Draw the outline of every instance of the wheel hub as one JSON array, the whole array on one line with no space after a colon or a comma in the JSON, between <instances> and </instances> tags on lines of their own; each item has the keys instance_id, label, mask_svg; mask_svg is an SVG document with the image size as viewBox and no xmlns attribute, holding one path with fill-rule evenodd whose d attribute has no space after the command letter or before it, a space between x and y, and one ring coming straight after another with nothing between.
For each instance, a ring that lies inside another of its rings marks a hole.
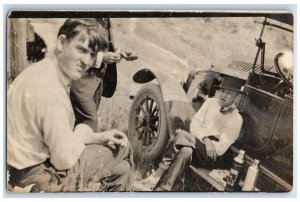
<instances>
[{"instance_id":1,"label":"wheel hub","mask_svg":"<svg viewBox=\"0 0 300 202\"><path fill-rule=\"evenodd\" d=\"M159 108L155 102L151 97L147 96L139 103L140 104L136 107L137 113L137 125L136 129L137 131L138 139L142 141L142 145L145 146L150 146L158 136L157 137L158 126L157 124L159 120L158 116L158 112Z\"/></svg>"},{"instance_id":2,"label":"wheel hub","mask_svg":"<svg viewBox=\"0 0 300 202\"><path fill-rule=\"evenodd\" d=\"M145 117L145 126L148 128L150 128L151 120L150 121L150 117L151 116L147 115Z\"/></svg>"}]
</instances>

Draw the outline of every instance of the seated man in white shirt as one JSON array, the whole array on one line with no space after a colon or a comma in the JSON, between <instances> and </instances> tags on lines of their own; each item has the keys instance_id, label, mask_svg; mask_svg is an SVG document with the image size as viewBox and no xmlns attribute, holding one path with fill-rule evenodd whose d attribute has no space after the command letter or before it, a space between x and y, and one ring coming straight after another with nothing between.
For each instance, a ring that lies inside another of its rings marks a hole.
<instances>
[{"instance_id":1,"label":"seated man in white shirt","mask_svg":"<svg viewBox=\"0 0 300 202\"><path fill-rule=\"evenodd\" d=\"M176 179L187 165L192 163L201 167L218 168L224 167L226 163L226 152L230 146L232 144L238 139L243 120L239 112L234 103L235 99L239 94L243 81L234 77L224 76L220 86L218 98L208 98L193 118L190 127L191 134L182 130L178 130L176 135L163 157L158 169L147 178L137 182L133 185L136 189L144 191L150 191L154 189L154 191L171 191Z\"/></svg>"},{"instance_id":2,"label":"seated man in white shirt","mask_svg":"<svg viewBox=\"0 0 300 202\"><path fill-rule=\"evenodd\" d=\"M128 158L130 147L127 137L123 132L116 130L105 131L100 133L95 133L89 125L81 123L75 126L75 117L69 97L71 82L80 78L90 67L94 66L97 59L97 53L106 51L108 42L105 38L102 26L94 19L85 19L75 18L66 20L59 30L57 37L57 43L53 54L39 62L29 66L16 78L8 89L7 102L7 166L10 176L10 185L24 188L30 186L32 192L83 191L124 191L129 190L129 184L131 173L131 167Z\"/></svg>"}]
</instances>

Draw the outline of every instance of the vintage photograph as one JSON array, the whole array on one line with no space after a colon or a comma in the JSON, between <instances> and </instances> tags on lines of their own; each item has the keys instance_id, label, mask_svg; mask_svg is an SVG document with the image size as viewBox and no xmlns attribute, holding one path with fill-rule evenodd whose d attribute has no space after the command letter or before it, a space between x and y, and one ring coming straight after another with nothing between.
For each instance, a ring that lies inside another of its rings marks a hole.
<instances>
[{"instance_id":1,"label":"vintage photograph","mask_svg":"<svg viewBox=\"0 0 300 202\"><path fill-rule=\"evenodd\" d=\"M40 193L55 192L240 192L291 192L293 188L293 127L294 19L291 11L281 10L251 11L51 11L12 11L6 20L6 45L7 49L6 86L6 162L7 192L36 192Z\"/></svg>"}]
</instances>

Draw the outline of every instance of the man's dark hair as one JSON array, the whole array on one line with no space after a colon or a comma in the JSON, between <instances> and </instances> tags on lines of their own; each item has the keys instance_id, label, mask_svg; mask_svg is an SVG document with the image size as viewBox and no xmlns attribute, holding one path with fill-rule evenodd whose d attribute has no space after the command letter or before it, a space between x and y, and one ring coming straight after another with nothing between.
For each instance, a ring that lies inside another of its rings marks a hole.
<instances>
[{"instance_id":1,"label":"man's dark hair","mask_svg":"<svg viewBox=\"0 0 300 202\"><path fill-rule=\"evenodd\" d=\"M70 18L65 21L65 22L60 28L57 36L64 35L65 35L67 40L71 40L72 39L78 34L82 31L85 30L87 33L89 42L89 46L94 52L102 51L106 50L108 47L108 41L105 30L97 20L93 18Z\"/></svg>"}]
</instances>

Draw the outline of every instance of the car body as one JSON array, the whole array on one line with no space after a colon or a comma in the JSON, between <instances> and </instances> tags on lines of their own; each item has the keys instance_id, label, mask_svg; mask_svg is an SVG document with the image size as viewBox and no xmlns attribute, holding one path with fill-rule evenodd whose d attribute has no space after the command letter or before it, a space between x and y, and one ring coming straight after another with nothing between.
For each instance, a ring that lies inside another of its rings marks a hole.
<instances>
[{"instance_id":1,"label":"car body","mask_svg":"<svg viewBox=\"0 0 300 202\"><path fill-rule=\"evenodd\" d=\"M235 60L221 68L194 69L190 72L186 81L182 82L168 72L163 72L156 69L142 69L134 75L133 80L138 83L145 84L135 97L130 111L129 124L129 137L139 162L158 162L171 139L174 137L177 129L189 131L191 120L206 98L215 96L218 92L215 86L220 85L220 78L226 75L241 79L244 83L243 92L236 101L236 105L243 118L243 124L240 135L235 144L231 146L231 152L236 155L240 149L246 151L246 169L250 166L254 159L261 161L260 172L256 186L258 190L267 192L282 191L291 191L293 186L293 84L290 77L285 72L279 61L286 53L278 53L274 59L274 64L268 65L264 62L265 44L261 39L262 33L256 41L258 48L254 62ZM263 29L270 24L265 17ZM149 164L140 163L140 166L149 168ZM261 54L261 61L258 65L258 55ZM156 84L148 82L156 80ZM284 21L290 24L290 21Z\"/></svg>"}]
</instances>

